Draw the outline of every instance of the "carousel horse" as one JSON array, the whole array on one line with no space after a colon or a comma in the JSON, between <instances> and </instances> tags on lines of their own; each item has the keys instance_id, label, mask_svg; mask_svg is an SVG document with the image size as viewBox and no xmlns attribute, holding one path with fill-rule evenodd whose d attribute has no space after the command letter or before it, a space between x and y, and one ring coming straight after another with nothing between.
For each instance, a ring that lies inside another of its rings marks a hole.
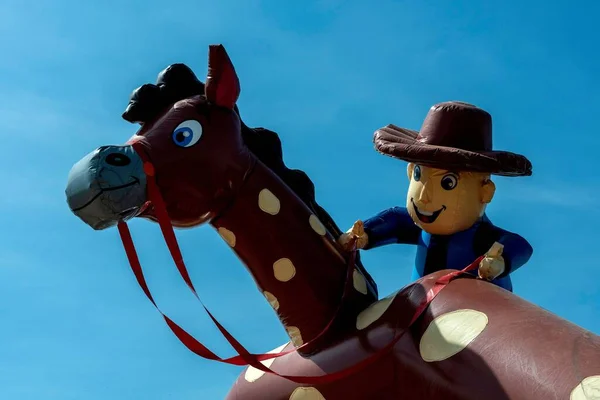
<instances>
[{"instance_id":1,"label":"carousel horse","mask_svg":"<svg viewBox=\"0 0 600 400\"><path fill-rule=\"evenodd\" d=\"M206 84L195 82L190 70L179 63L164 72L156 85L146 85L135 91L123 118L143 126L124 146L101 146L73 165L65 192L71 211L94 229L104 229L117 225L133 270L146 296L154 303L142 273L126 222L136 216L158 222L181 275L194 293L172 229L209 223L244 263L291 339L268 354L251 355L208 313L239 355L227 360L220 359L163 314L170 329L192 351L208 359L248 366L235 382L226 399L250 400L397 399L532 399L600 399L600 337L531 304L508 291L459 271L437 271L378 301L376 286L356 257L356 252L344 253L335 240L342 234L326 212L314 201L314 188L305 173L287 169L282 160L280 140L274 132L246 127L240 119L236 104L241 89L236 72L223 46L210 46Z\"/></svg>"}]
</instances>

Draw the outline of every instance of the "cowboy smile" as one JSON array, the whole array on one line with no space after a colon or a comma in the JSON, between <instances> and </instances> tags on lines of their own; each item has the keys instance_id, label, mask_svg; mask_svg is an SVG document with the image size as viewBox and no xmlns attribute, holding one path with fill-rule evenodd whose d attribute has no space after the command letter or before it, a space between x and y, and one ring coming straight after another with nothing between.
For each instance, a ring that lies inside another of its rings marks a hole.
<instances>
[{"instance_id":1,"label":"cowboy smile","mask_svg":"<svg viewBox=\"0 0 600 400\"><path fill-rule=\"evenodd\" d=\"M411 202L416 215L421 222L426 223L432 223L435 221L442 211L446 209L446 207L444 204L439 210L432 212L427 211L423 210L416 206L413 199L411 197Z\"/></svg>"}]
</instances>

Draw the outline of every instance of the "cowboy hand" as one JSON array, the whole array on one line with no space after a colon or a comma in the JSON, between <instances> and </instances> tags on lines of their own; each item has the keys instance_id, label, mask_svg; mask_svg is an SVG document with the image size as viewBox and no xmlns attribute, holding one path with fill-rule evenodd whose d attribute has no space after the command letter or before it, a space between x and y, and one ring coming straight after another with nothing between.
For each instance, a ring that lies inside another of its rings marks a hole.
<instances>
[{"instance_id":1,"label":"cowboy hand","mask_svg":"<svg viewBox=\"0 0 600 400\"><path fill-rule=\"evenodd\" d=\"M503 245L497 242L495 242L482 260L479 265L478 274L480 278L490 281L496 278L500 275L505 271L505 264L503 256L502 258Z\"/></svg>"},{"instance_id":2,"label":"cowboy hand","mask_svg":"<svg viewBox=\"0 0 600 400\"><path fill-rule=\"evenodd\" d=\"M353 240L356 240L356 249L362 249L367 245L368 241L368 236L364 229L364 225L362 221L358 220L354 224L351 229L344 233L338 238L338 242L344 250L348 251L352 250L353 246Z\"/></svg>"}]
</instances>

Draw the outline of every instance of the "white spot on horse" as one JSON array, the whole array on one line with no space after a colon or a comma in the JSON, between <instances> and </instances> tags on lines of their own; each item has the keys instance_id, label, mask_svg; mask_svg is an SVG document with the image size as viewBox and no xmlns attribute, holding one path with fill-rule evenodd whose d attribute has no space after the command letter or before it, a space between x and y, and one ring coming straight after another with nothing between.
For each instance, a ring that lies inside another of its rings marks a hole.
<instances>
[{"instance_id":1,"label":"white spot on horse","mask_svg":"<svg viewBox=\"0 0 600 400\"><path fill-rule=\"evenodd\" d=\"M245 372L244 377L247 382L254 382L264 375L266 373L249 365ZM288 342L268 352L268 354L274 354L283 351L285 347L290 343ZM272 358L267 360L261 361L261 363L268 368L271 368L271 366L274 362L276 358Z\"/></svg>"},{"instance_id":2,"label":"white spot on horse","mask_svg":"<svg viewBox=\"0 0 600 400\"><path fill-rule=\"evenodd\" d=\"M279 304L278 300L272 293L268 291L264 291L263 294L269 303L276 312L279 308Z\"/></svg>"},{"instance_id":3,"label":"white spot on horse","mask_svg":"<svg viewBox=\"0 0 600 400\"><path fill-rule=\"evenodd\" d=\"M219 227L218 229L218 233L227 244L233 248L234 247L235 247L236 242L236 238L235 234L231 231L223 227Z\"/></svg>"},{"instance_id":4,"label":"white spot on horse","mask_svg":"<svg viewBox=\"0 0 600 400\"><path fill-rule=\"evenodd\" d=\"M292 343L295 347L299 347L300 346L304 343L303 340L301 333L298 327L293 326L289 326L285 328L290 338Z\"/></svg>"},{"instance_id":5,"label":"white spot on horse","mask_svg":"<svg viewBox=\"0 0 600 400\"><path fill-rule=\"evenodd\" d=\"M269 189L264 189L260 191L258 198L258 204L260 209L266 213L273 215L277 215L280 210L280 201Z\"/></svg>"},{"instance_id":6,"label":"white spot on horse","mask_svg":"<svg viewBox=\"0 0 600 400\"><path fill-rule=\"evenodd\" d=\"M359 330L365 329L374 322L378 320L385 312L389 308L398 292L396 292L387 297L376 302L372 304L358 315L356 322L356 328Z\"/></svg>"},{"instance_id":7,"label":"white spot on horse","mask_svg":"<svg viewBox=\"0 0 600 400\"><path fill-rule=\"evenodd\" d=\"M483 332L488 323L488 318L486 314L479 311L468 309L461 309L438 316L429 324L420 341L420 353L423 360L427 362L440 361L444 360L458 353L464 349Z\"/></svg>"},{"instance_id":8,"label":"white spot on horse","mask_svg":"<svg viewBox=\"0 0 600 400\"><path fill-rule=\"evenodd\" d=\"M600 400L600 375L595 375L583 379L581 383L575 387L571 393L570 400Z\"/></svg>"},{"instance_id":9,"label":"white spot on horse","mask_svg":"<svg viewBox=\"0 0 600 400\"><path fill-rule=\"evenodd\" d=\"M324 396L314 387L299 387L294 390L290 396L289 400L326 400Z\"/></svg>"},{"instance_id":10,"label":"white spot on horse","mask_svg":"<svg viewBox=\"0 0 600 400\"><path fill-rule=\"evenodd\" d=\"M312 229L318 234L322 236L326 235L326 229L319 219L313 214L311 214L309 218L309 223Z\"/></svg>"},{"instance_id":11,"label":"white spot on horse","mask_svg":"<svg viewBox=\"0 0 600 400\"><path fill-rule=\"evenodd\" d=\"M353 272L353 285L356 290L361 293L366 295L368 293L366 281L364 277L359 271L355 269Z\"/></svg>"},{"instance_id":12,"label":"white spot on horse","mask_svg":"<svg viewBox=\"0 0 600 400\"><path fill-rule=\"evenodd\" d=\"M286 282L290 280L295 276L296 272L295 266L293 264L290 259L286 258L282 258L278 260L273 264L274 275L276 279L282 282Z\"/></svg>"}]
</instances>

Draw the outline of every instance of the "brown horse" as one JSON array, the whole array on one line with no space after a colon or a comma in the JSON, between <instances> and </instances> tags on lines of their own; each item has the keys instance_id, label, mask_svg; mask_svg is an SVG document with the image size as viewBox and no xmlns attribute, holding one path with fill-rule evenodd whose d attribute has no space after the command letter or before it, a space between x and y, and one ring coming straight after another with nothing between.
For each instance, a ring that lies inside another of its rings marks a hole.
<instances>
[{"instance_id":1,"label":"brown horse","mask_svg":"<svg viewBox=\"0 0 600 400\"><path fill-rule=\"evenodd\" d=\"M164 82L139 88L123 118L143 123L140 131L124 146L101 146L78 162L72 169L66 192L70 210L95 229L104 229L136 216L158 221L166 233L172 226L185 228L209 222L244 263L290 336L290 342L274 351L292 350L289 354L261 361L284 378L268 372L260 365L246 368L229 394L228 399L569 399L600 399L600 338L491 284L472 278L447 280L435 299L432 295L448 270L432 274L377 302L376 287L360 263L340 250L335 240L341 233L326 212L315 203L313 185L303 172L290 170L283 164L279 139L270 131L248 129L241 121L235 105L240 91L238 77L223 46L210 46L208 75L205 85L192 80L181 64L163 73Z\"/></svg>"}]
</instances>

